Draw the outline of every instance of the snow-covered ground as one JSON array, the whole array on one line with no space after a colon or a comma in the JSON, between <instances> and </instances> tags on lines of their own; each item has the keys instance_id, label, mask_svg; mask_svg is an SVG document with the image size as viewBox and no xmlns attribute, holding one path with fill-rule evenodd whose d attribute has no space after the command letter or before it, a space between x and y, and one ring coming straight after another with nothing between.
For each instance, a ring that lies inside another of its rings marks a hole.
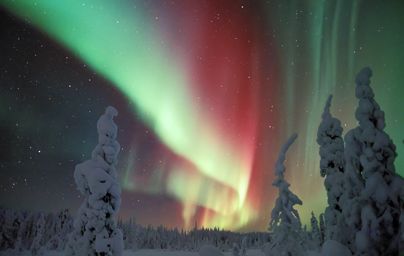
<instances>
[{"instance_id":1,"label":"snow-covered ground","mask_svg":"<svg viewBox=\"0 0 404 256\"><path fill-rule=\"evenodd\" d=\"M157 250L141 250L134 252L130 251L126 251L124 252L124 256L199 256L198 252L177 251ZM249 256L263 256L262 252L259 250L249 250L247 254ZM228 253L224 253L224 255L228 256L232 255L231 252L226 252Z\"/></svg>"},{"instance_id":2,"label":"snow-covered ground","mask_svg":"<svg viewBox=\"0 0 404 256\"><path fill-rule=\"evenodd\" d=\"M146 250L140 250L136 251L126 250L123 255L124 256L199 256L199 252L180 251L158 250L144 249ZM4 252L0 252L0 256L29 256L32 254L28 253L23 253L19 254L12 251L2 251ZM247 252L247 256L263 256L263 253L259 250L250 250ZM44 256L64 256L63 252L50 251L46 253L45 252ZM223 254L227 256L228 256L232 255L230 251L225 253Z\"/></svg>"}]
</instances>

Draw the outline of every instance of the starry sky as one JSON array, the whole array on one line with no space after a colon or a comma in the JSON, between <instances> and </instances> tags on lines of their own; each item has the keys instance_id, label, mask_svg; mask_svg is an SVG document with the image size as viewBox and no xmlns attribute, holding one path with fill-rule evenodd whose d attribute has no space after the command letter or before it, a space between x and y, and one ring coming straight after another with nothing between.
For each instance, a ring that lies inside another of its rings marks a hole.
<instances>
[{"instance_id":1,"label":"starry sky","mask_svg":"<svg viewBox=\"0 0 404 256\"><path fill-rule=\"evenodd\" d=\"M341 120L345 132L356 125L355 118L354 75L364 66L370 66L374 72L372 84L377 100L386 114L387 131L397 146L398 156L395 163L398 174L404 175L403 113L404 23L404 1L338 1L316 0L233 1L125 0L120 1L90 0L55 1L51 0L5 0L0 2L0 206L18 209L53 211L63 208L76 212L83 199L75 187L73 176L74 166L88 158L97 142L96 121L109 104L120 110L116 122L119 127L118 140L122 147L117 168L122 188L121 218L134 217L139 224L189 228L195 225L245 231L267 229L269 218L277 193L272 184L274 177L274 165L280 145L295 131L299 137L288 153L286 176L293 191L305 202L298 208L304 223L308 223L311 210L318 214L324 210L326 199L323 180L320 176L316 134L324 104L329 94L334 94L332 113Z\"/></svg>"}]
</instances>

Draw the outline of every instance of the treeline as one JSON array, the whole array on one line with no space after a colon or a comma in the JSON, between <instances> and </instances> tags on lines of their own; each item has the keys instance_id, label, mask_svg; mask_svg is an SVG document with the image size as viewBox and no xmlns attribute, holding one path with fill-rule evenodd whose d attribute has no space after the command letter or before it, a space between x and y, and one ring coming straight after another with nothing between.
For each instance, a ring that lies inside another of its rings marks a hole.
<instances>
[{"instance_id":1,"label":"treeline","mask_svg":"<svg viewBox=\"0 0 404 256\"><path fill-rule=\"evenodd\" d=\"M32 251L33 254L39 254L46 249L53 250L63 250L66 244L66 240L67 236L72 230L73 219L68 210L62 210L56 213L49 213L26 211L22 211L0 208L0 250L5 250L10 249L21 252L27 250Z\"/></svg>"},{"instance_id":2,"label":"treeline","mask_svg":"<svg viewBox=\"0 0 404 256\"><path fill-rule=\"evenodd\" d=\"M237 233L216 228L212 229L201 228L188 231L182 230L176 228L170 229L162 226L156 227L149 226L145 227L135 223L131 218L129 221L118 221L118 227L123 231L125 249L137 250L140 249L157 249L178 250L197 251L202 245L209 244L213 245L223 250L231 250L234 244L243 244L248 248L260 248L266 243L270 241L270 237L269 233L258 232L246 233ZM49 250L62 251L65 249L69 235L73 229L73 218L68 209L62 210L56 213L48 213L0 208L0 251L9 250L15 253L27 251L31 251L33 255L40 255Z\"/></svg>"},{"instance_id":3,"label":"treeline","mask_svg":"<svg viewBox=\"0 0 404 256\"><path fill-rule=\"evenodd\" d=\"M222 230L217 228L211 229L204 228L198 229L195 228L190 231L180 230L176 228L170 229L160 226L155 228L151 226L143 227L134 223L134 222L130 220L125 223L119 222L118 224L123 231L125 248L134 250L141 249L159 249L178 250L197 251L202 245L209 244L213 245L223 250L231 250L234 244L241 244L244 239L245 245L249 248L260 248L271 239L269 233L258 232L246 233L238 233Z\"/></svg>"}]
</instances>

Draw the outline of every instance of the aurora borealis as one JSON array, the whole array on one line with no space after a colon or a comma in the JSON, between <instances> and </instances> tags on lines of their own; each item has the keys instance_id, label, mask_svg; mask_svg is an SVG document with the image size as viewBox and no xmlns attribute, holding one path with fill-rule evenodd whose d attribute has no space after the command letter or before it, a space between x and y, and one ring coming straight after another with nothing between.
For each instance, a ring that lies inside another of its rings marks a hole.
<instances>
[{"instance_id":1,"label":"aurora borealis","mask_svg":"<svg viewBox=\"0 0 404 256\"><path fill-rule=\"evenodd\" d=\"M14 78L2 72L0 101L2 119L9 121L1 127L14 137L15 119L23 121L30 115L46 116L43 120L58 117L61 124L64 116L72 116L65 104L79 104L78 100L90 97L101 99L89 104L93 109L90 120L76 124L76 130L68 140L74 154L61 149L66 146L59 143L53 151L78 157L88 152L92 145L79 146L82 140L95 144L95 122L105 105L115 105L121 111L116 121L120 129L118 140L123 146L119 173L123 187L122 217L136 216L137 221L143 224L175 226L189 228L197 222L199 226L217 227L234 230L266 230L276 191L272 186L274 163L281 144L294 132L300 134L296 144L288 154L286 176L293 190L304 202L299 209L304 223L308 222L311 210L321 213L325 206L325 192L319 172L318 147L315 140L323 106L329 94L334 94L332 113L344 123L344 133L355 125L354 75L362 66L371 66L374 71L372 85L381 108L386 112L387 130L397 146L396 170L404 175L403 112L401 106L404 96L402 72L404 65L404 35L402 31L404 2L356 1L154 1L100 1L4 0L0 5L13 21L30 29L49 44L58 47L51 53L63 57L68 51L75 64L53 70L43 79L52 85L37 86L32 93L45 94L46 86L57 87L60 94L70 95L66 83L73 70L74 81L87 80L86 74L90 73L98 83L95 88L79 86L89 97L65 97L58 109L34 108L26 112L11 110L15 101L5 82ZM15 206L7 196L30 197L16 188L10 189L10 183L22 178L29 167L18 167L13 180L2 178L1 204ZM80 162L78 158L59 168L65 180L72 179L73 167ZM77 207L75 187L65 185L64 191L69 194L65 207ZM12 154L3 159L2 169L10 171L19 157ZM2 50L10 48L16 35L13 29L2 44ZM46 141L56 141L59 125L55 125ZM25 123L27 127L45 127L44 122ZM40 74L42 69L29 67L30 75ZM40 60L46 63L52 55L48 52ZM40 209L45 203L35 203L29 207ZM60 155L52 153L52 162L57 163ZM4 58L2 70L9 69ZM7 54L21 56L25 51ZM36 185L49 181L35 180ZM19 148L15 143L7 142L13 147ZM2 27L3 34L9 31Z\"/></svg>"}]
</instances>

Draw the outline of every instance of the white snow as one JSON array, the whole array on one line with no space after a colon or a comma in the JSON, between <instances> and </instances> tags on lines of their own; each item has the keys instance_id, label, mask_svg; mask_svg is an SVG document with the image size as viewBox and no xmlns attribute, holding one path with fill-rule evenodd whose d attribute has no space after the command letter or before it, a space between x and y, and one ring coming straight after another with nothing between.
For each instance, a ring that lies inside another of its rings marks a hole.
<instances>
[{"instance_id":1,"label":"white snow","mask_svg":"<svg viewBox=\"0 0 404 256\"><path fill-rule=\"evenodd\" d=\"M218 248L211 245L205 245L201 247L199 251L199 256L223 256L223 254Z\"/></svg>"},{"instance_id":2,"label":"white snow","mask_svg":"<svg viewBox=\"0 0 404 256\"><path fill-rule=\"evenodd\" d=\"M162 250L150 249L144 249L142 250L133 251L131 250L125 250L121 256L200 256L199 252L181 251ZM17 253L12 250L8 250L0 252L0 256L29 256L33 255L28 252ZM257 249L247 250L247 256L265 256L260 250ZM46 251L43 256L62 256L66 255L62 252L56 251ZM222 254L225 256L230 256L233 254L229 251ZM215 254L207 254L207 256L215 256Z\"/></svg>"},{"instance_id":3,"label":"white snow","mask_svg":"<svg viewBox=\"0 0 404 256\"><path fill-rule=\"evenodd\" d=\"M325 241L322 247L321 252L313 251L309 251L307 252L307 256L352 256L352 255L349 249L343 245L336 241L332 240L329 240Z\"/></svg>"},{"instance_id":4,"label":"white snow","mask_svg":"<svg viewBox=\"0 0 404 256\"><path fill-rule=\"evenodd\" d=\"M325 241L322 247L321 254L323 256L350 256L352 255L349 249L343 245L336 241L332 240L328 240L326 241Z\"/></svg>"}]
</instances>

